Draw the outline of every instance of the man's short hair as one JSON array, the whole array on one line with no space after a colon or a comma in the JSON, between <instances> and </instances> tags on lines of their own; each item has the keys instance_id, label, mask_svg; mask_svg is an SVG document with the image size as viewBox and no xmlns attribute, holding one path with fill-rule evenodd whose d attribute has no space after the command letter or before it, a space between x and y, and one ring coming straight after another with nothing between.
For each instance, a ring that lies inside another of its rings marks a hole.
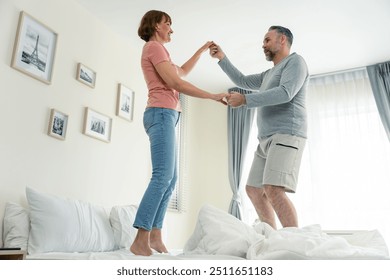
<instances>
[{"instance_id":1,"label":"man's short hair","mask_svg":"<svg viewBox=\"0 0 390 280\"><path fill-rule=\"evenodd\" d=\"M278 33L286 36L289 43L290 48L293 42L293 35L291 31L288 28L280 26L271 26L268 31L276 30Z\"/></svg>"}]
</instances>

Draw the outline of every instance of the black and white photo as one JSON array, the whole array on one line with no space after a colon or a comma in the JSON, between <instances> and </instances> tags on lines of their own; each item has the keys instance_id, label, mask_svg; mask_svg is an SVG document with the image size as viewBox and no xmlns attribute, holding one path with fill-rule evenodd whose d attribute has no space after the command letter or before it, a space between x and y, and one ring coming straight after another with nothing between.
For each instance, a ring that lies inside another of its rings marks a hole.
<instances>
[{"instance_id":1,"label":"black and white photo","mask_svg":"<svg viewBox=\"0 0 390 280\"><path fill-rule=\"evenodd\" d=\"M127 87L122 84L118 84L117 108L116 112L117 116L121 117L129 121L133 121L134 101L134 91Z\"/></svg>"},{"instance_id":2,"label":"black and white photo","mask_svg":"<svg viewBox=\"0 0 390 280\"><path fill-rule=\"evenodd\" d=\"M87 107L85 109L85 116L83 133L91 137L101 140L105 142L110 142L111 138L112 119L109 117Z\"/></svg>"},{"instance_id":3,"label":"black and white photo","mask_svg":"<svg viewBox=\"0 0 390 280\"><path fill-rule=\"evenodd\" d=\"M95 87L96 79L96 72L81 63L78 63L77 68L77 74L76 79L82 83L93 88Z\"/></svg>"},{"instance_id":4,"label":"black and white photo","mask_svg":"<svg viewBox=\"0 0 390 280\"><path fill-rule=\"evenodd\" d=\"M61 140L65 140L68 122L68 115L61 112L55 109L51 109L50 113L50 117L48 131L48 135L56 138Z\"/></svg>"},{"instance_id":5,"label":"black and white photo","mask_svg":"<svg viewBox=\"0 0 390 280\"><path fill-rule=\"evenodd\" d=\"M20 15L11 64L12 67L22 72L47 84L51 83L55 55L58 35L51 29L28 14L22 11Z\"/></svg>"}]
</instances>

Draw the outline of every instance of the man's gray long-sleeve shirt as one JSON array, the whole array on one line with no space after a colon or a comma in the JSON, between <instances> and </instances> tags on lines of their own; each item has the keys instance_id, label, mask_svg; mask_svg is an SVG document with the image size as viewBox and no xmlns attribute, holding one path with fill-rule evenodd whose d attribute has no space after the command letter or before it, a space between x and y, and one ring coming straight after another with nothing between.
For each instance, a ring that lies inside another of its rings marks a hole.
<instances>
[{"instance_id":1,"label":"man's gray long-sleeve shirt","mask_svg":"<svg viewBox=\"0 0 390 280\"><path fill-rule=\"evenodd\" d=\"M306 90L309 79L309 75L306 63L302 57L296 53L292 53L272 68L260 74L244 75L232 64L226 56L218 63L222 69L228 76L238 87L258 92L245 95L246 99L246 106L249 108L257 107L258 138L268 137L277 133L294 135L307 138L307 117L305 103Z\"/></svg>"}]
</instances>

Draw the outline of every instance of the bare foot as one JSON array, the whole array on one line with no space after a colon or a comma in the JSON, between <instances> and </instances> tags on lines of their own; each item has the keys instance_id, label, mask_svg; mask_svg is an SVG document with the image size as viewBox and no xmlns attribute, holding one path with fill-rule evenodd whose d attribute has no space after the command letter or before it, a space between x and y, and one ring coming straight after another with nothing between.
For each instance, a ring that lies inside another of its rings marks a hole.
<instances>
[{"instance_id":1,"label":"bare foot","mask_svg":"<svg viewBox=\"0 0 390 280\"><path fill-rule=\"evenodd\" d=\"M151 240L150 244L151 248L155 250L160 253L168 253L168 251L163 242L152 242Z\"/></svg>"},{"instance_id":2,"label":"bare foot","mask_svg":"<svg viewBox=\"0 0 390 280\"><path fill-rule=\"evenodd\" d=\"M148 246L142 245L144 244L139 244L135 242L131 245L130 250L134 255L149 256L151 256L153 254L152 249Z\"/></svg>"},{"instance_id":3,"label":"bare foot","mask_svg":"<svg viewBox=\"0 0 390 280\"><path fill-rule=\"evenodd\" d=\"M130 250L133 254L137 255L148 256L152 255L152 250L149 245L149 235L150 235L149 231L140 228L139 230L138 228L137 234L133 243L130 248Z\"/></svg>"},{"instance_id":4,"label":"bare foot","mask_svg":"<svg viewBox=\"0 0 390 280\"><path fill-rule=\"evenodd\" d=\"M164 244L162 240L162 234L161 229L155 228L150 232L150 247L160 253L168 253L168 251Z\"/></svg>"}]
</instances>

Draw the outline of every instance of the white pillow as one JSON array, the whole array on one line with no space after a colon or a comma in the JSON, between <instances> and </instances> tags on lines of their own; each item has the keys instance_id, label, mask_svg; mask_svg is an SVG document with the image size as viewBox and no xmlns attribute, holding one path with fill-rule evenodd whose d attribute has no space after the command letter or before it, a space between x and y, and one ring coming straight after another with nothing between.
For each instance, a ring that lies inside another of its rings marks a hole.
<instances>
[{"instance_id":1,"label":"white pillow","mask_svg":"<svg viewBox=\"0 0 390 280\"><path fill-rule=\"evenodd\" d=\"M133 226L133 225L138 207L134 205L129 205L125 206L115 206L111 209L110 216L110 221L114 234L115 240L117 245L121 248L129 249L136 235L137 231Z\"/></svg>"},{"instance_id":2,"label":"white pillow","mask_svg":"<svg viewBox=\"0 0 390 280\"><path fill-rule=\"evenodd\" d=\"M30 254L46 252L87 252L110 251L116 249L114 235L107 215L103 207L98 207L82 201L67 199L48 194L41 193L33 189L26 187L26 194L30 209L31 228L29 238L28 251Z\"/></svg>"},{"instance_id":3,"label":"white pillow","mask_svg":"<svg viewBox=\"0 0 390 280\"><path fill-rule=\"evenodd\" d=\"M210 205L204 205L199 212L198 219L195 229L192 235L186 243L184 249L184 254L198 254L227 255L245 258L248 248L256 241L265 237L257 233L254 228L246 224L235 217L221 210Z\"/></svg>"},{"instance_id":4,"label":"white pillow","mask_svg":"<svg viewBox=\"0 0 390 280\"><path fill-rule=\"evenodd\" d=\"M23 250L27 250L30 223L28 210L18 204L9 201L6 205L5 210L3 222L3 243L5 248L20 248Z\"/></svg>"}]
</instances>

